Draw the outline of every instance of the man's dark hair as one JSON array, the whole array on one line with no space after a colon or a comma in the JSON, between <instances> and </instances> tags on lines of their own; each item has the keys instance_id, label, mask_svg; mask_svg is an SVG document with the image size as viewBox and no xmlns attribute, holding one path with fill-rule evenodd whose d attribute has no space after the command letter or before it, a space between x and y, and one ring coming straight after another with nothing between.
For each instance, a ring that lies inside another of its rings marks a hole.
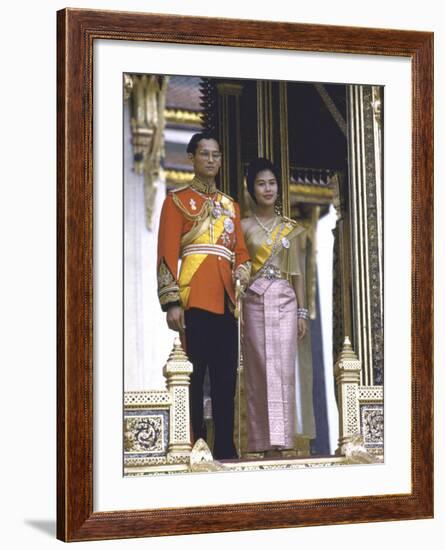
<instances>
[{"instance_id":1,"label":"man's dark hair","mask_svg":"<svg viewBox=\"0 0 445 550\"><path fill-rule=\"evenodd\" d=\"M280 185L279 172L276 166L267 158L260 157L251 161L248 166L246 172L247 188L250 195L255 203L257 202L255 196L254 189L255 179L258 173L264 170L270 170L274 175L277 181L278 189L278 197L280 194Z\"/></svg>"},{"instance_id":2,"label":"man's dark hair","mask_svg":"<svg viewBox=\"0 0 445 550\"><path fill-rule=\"evenodd\" d=\"M187 147L186 152L194 155L196 151L199 141L206 139L206 140L211 139L215 140L218 144L221 149L221 146L219 140L213 132L207 131L203 131L205 132L196 133L192 136Z\"/></svg>"}]
</instances>

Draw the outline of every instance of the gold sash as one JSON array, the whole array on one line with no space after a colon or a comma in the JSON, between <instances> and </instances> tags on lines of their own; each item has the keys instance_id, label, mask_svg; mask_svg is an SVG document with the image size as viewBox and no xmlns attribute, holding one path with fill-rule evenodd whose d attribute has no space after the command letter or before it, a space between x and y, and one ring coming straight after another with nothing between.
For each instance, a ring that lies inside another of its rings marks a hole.
<instances>
[{"instance_id":1,"label":"gold sash","mask_svg":"<svg viewBox=\"0 0 445 550\"><path fill-rule=\"evenodd\" d=\"M211 211L207 216L182 237L181 242L181 248L190 244L216 244L224 231L224 221L229 217L223 214L213 222L212 226L213 232L210 231L211 217ZM179 278L179 290L182 307L187 307L190 291L190 284L194 275L204 260L207 258L208 254L195 254L188 255L182 259L181 268ZM234 213L233 203L228 198L218 195L218 199L224 209Z\"/></svg>"},{"instance_id":2,"label":"gold sash","mask_svg":"<svg viewBox=\"0 0 445 550\"><path fill-rule=\"evenodd\" d=\"M267 244L264 238L264 232L261 236L261 240L255 250L254 254L252 254L252 275L256 274L264 265L271 256L274 243L277 237L281 239L285 237L290 241L299 234L302 230L300 227L287 224L280 223L272 232L271 235L272 244ZM274 251L274 255L279 253L283 248L281 241Z\"/></svg>"}]
</instances>

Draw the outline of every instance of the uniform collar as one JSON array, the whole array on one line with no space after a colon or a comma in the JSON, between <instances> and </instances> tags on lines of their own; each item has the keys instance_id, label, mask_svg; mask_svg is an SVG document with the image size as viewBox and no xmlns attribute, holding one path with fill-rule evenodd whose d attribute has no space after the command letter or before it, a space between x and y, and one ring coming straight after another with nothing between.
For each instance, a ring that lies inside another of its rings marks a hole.
<instances>
[{"instance_id":1,"label":"uniform collar","mask_svg":"<svg viewBox=\"0 0 445 550\"><path fill-rule=\"evenodd\" d=\"M193 189L199 192L207 195L211 195L217 192L217 188L215 182L213 182L209 184L204 183L203 181L199 179L195 176L191 182L190 185Z\"/></svg>"}]
</instances>

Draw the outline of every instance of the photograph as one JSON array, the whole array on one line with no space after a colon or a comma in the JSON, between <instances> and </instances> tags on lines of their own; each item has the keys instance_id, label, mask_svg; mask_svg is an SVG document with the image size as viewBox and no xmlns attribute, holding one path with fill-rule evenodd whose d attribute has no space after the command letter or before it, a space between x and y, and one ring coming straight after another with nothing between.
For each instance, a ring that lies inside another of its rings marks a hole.
<instances>
[{"instance_id":1,"label":"photograph","mask_svg":"<svg viewBox=\"0 0 445 550\"><path fill-rule=\"evenodd\" d=\"M77 0L71 8L63 0L5 4L2 33L2 168L2 351L3 367L2 547L53 550L68 542L111 550L177 550L192 545L194 550L307 549L399 547L410 550L436 545L445 535L445 414L444 267L441 236L445 234L444 200L445 142L444 107L445 22L439 2L427 0L415 6L376 0L365 8L353 0L248 2L192 0Z\"/></svg>"},{"instance_id":2,"label":"photograph","mask_svg":"<svg viewBox=\"0 0 445 550\"><path fill-rule=\"evenodd\" d=\"M383 354L383 142L384 86L153 74L123 74L124 314L124 473L128 476L180 472L225 471L375 463L384 461Z\"/></svg>"},{"instance_id":3,"label":"photograph","mask_svg":"<svg viewBox=\"0 0 445 550\"><path fill-rule=\"evenodd\" d=\"M87 10L65 9L58 12L58 295L57 536L62 540L93 540L426 518L432 516L432 285L430 264L432 236L432 32Z\"/></svg>"}]
</instances>

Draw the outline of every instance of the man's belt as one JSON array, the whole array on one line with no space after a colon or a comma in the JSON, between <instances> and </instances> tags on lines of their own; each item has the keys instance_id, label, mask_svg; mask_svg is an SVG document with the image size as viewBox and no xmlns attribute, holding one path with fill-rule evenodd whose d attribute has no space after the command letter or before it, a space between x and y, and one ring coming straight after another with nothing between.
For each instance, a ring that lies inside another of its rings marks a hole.
<instances>
[{"instance_id":1,"label":"man's belt","mask_svg":"<svg viewBox=\"0 0 445 550\"><path fill-rule=\"evenodd\" d=\"M202 255L215 255L224 258L233 263L235 259L235 254L223 245L211 244L191 244L184 247L182 251L182 258L190 255L204 254Z\"/></svg>"}]
</instances>

